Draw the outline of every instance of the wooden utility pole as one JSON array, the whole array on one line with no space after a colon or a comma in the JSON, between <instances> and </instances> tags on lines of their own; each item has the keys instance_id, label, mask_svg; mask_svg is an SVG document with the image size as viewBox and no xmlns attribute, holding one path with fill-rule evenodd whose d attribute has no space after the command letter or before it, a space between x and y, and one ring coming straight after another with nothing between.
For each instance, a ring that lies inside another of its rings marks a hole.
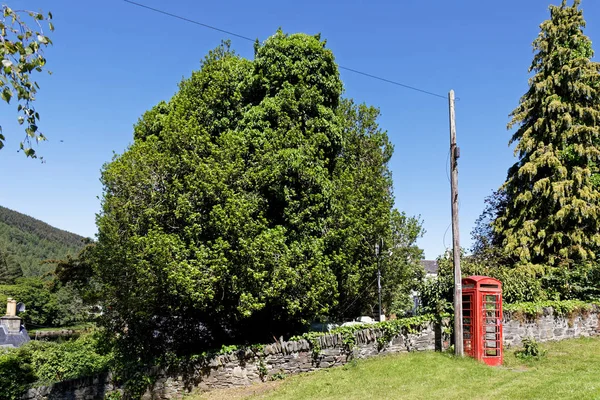
<instances>
[{"instance_id":1,"label":"wooden utility pole","mask_svg":"<svg viewBox=\"0 0 600 400\"><path fill-rule=\"evenodd\" d=\"M377 245L376 243L375 249L377 260L377 274L378 294L378 298L379 312L378 321L381 322L385 319L382 318L382 312L381 289L381 285L380 262L380 252L382 251L383 247L383 240L381 240L381 248L378 242Z\"/></svg>"},{"instance_id":2,"label":"wooden utility pole","mask_svg":"<svg viewBox=\"0 0 600 400\"><path fill-rule=\"evenodd\" d=\"M462 290L460 260L460 245L459 230L458 207L458 176L457 161L459 157L459 151L456 145L455 106L455 99L454 90L449 91L449 111L450 133L450 159L451 181L451 199L452 221L453 251L454 279L454 314L455 354L462 357L464 355L463 342L463 327L462 322L463 318L462 305Z\"/></svg>"}]
</instances>

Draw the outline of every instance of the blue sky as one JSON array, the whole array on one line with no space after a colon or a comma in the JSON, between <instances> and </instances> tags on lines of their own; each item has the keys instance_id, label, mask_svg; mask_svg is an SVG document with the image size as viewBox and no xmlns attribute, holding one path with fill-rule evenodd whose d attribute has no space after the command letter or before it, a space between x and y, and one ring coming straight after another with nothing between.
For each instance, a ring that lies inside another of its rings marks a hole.
<instances>
[{"instance_id":1,"label":"blue sky","mask_svg":"<svg viewBox=\"0 0 600 400\"><path fill-rule=\"evenodd\" d=\"M531 43L539 31L538 25L548 17L548 0L508 0L492 2L478 0L362 1L235 1L201 2L190 0L136 0L141 3L263 41L280 27L286 32L321 33L341 65L445 95L451 88L457 92L457 132L461 155L459 171L461 241L464 246L470 246L470 232L483 207L483 199L503 183L507 169L514 161L506 127L509 115L527 89L528 68L532 58ZM95 214L99 211L102 188L99 179L101 166L132 142L132 126L143 112L174 94L181 79L199 67L199 61L227 35L146 10L118 0L96 2L55 0L51 2L10 0L9 7L52 11L56 30L51 37L55 44L46 53L51 74L38 77L41 88L36 106L41 115L41 129L51 140L36 147L47 163L28 159L16 151L23 134L15 124L15 107L0 104L0 116L7 142L0 154L0 205L23 212L57 227L86 236L95 235ZM411 215L421 215L427 233L419 242L428 258L435 258L451 244L448 162L448 116L447 101L341 70L346 96L381 108L380 126L387 131L396 149L391 163L397 207ZM588 26L585 32L594 41L600 37L600 1L584 0L582 6ZM233 48L244 57L253 58L252 43L232 37Z\"/></svg>"}]
</instances>

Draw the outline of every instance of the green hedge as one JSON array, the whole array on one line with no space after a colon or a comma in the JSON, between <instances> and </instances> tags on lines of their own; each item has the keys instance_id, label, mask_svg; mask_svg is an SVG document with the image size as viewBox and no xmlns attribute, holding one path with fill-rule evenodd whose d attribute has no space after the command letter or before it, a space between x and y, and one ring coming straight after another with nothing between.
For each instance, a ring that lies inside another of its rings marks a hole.
<instances>
[{"instance_id":1,"label":"green hedge","mask_svg":"<svg viewBox=\"0 0 600 400\"><path fill-rule=\"evenodd\" d=\"M8 400L20 399L21 395L32 383L36 381L36 377L31 362L31 354L23 348L14 350L4 349L0 349L0 398Z\"/></svg>"},{"instance_id":2,"label":"green hedge","mask_svg":"<svg viewBox=\"0 0 600 400\"><path fill-rule=\"evenodd\" d=\"M60 343L54 342L32 341L17 349L0 349L0 399L18 399L25 390L32 385L46 385L65 380L94 375L103 372L107 371L112 360L112 355L101 351L95 334L85 334L76 339Z\"/></svg>"}]
</instances>

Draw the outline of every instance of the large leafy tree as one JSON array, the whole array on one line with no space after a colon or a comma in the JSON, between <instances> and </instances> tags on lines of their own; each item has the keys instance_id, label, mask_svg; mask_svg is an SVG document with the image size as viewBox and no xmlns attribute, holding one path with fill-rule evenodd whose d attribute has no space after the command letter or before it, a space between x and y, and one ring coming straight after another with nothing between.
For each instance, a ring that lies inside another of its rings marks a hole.
<instances>
[{"instance_id":1,"label":"large leafy tree","mask_svg":"<svg viewBox=\"0 0 600 400\"><path fill-rule=\"evenodd\" d=\"M393 149L386 132L381 130L376 122L380 112L372 107L354 104L352 100L342 99L338 111L343 131L343 150L337 159L334 181L335 186L327 242L337 280L338 304L333 314L339 319L360 313L376 314L377 299L376 284L378 265L382 272L384 310L388 312L401 313L412 304L409 297L412 288L422 275L420 261L423 257L422 252L416 245L416 241L423 233L421 221L397 211L389 212L393 206L392 177L387 165L393 153ZM384 239L379 260L374 259L374 249L380 239Z\"/></svg>"},{"instance_id":2,"label":"large leafy tree","mask_svg":"<svg viewBox=\"0 0 600 400\"><path fill-rule=\"evenodd\" d=\"M53 32L52 15L28 10L14 10L4 4L0 6L0 53L1 57L0 76L0 98L7 103L17 103L17 119L19 124L25 126L25 139L21 142L20 147L28 157L35 157L35 151L32 147L33 143L46 140L45 136L38 130L38 122L40 117L33 104L39 85L32 77L34 73L42 71L47 63L42 50L52 43L50 39L44 31L44 25ZM0 124L0 149L4 147L5 138Z\"/></svg>"},{"instance_id":3,"label":"large leafy tree","mask_svg":"<svg viewBox=\"0 0 600 400\"><path fill-rule=\"evenodd\" d=\"M505 209L494 223L494 229L504 237L503 243L507 255L514 257L521 263L556 266L569 266L576 262L593 259L600 243L600 193L597 186L600 137L600 86L599 64L592 61L593 52L591 41L583 32L585 24L578 0L569 7L564 0L560 6L550 6L550 19L541 24L541 32L533 44L535 55L529 71L535 73L530 80L530 88L511 115L510 127L518 127L510 142L516 144L517 163L509 169L507 180L503 187L506 193Z\"/></svg>"},{"instance_id":4,"label":"large leafy tree","mask_svg":"<svg viewBox=\"0 0 600 400\"><path fill-rule=\"evenodd\" d=\"M162 102L143 115L134 129L134 144L102 169L104 192L98 223L99 236L83 265L91 265L104 293L104 324L129 354L151 356L170 351L184 353L228 342L255 342L290 333L314 318L354 316L375 306L377 262L373 245L382 237L387 247L380 262L390 304L399 299L390 293L407 288L418 275L419 250L414 244L421 231L420 222L392 210L393 196L387 163L393 151L386 134L378 128L376 109L341 99L342 87L334 57L319 37L279 32L257 47L254 61L243 59L222 45L208 54L199 70L181 84L178 92L169 102Z\"/></svg>"}]
</instances>

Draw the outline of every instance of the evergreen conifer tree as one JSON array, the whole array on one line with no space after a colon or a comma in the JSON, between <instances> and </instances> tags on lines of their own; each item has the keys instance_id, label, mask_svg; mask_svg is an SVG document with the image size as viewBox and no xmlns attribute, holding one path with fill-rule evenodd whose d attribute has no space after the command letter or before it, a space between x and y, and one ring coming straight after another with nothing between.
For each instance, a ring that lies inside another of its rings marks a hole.
<instances>
[{"instance_id":1,"label":"evergreen conifer tree","mask_svg":"<svg viewBox=\"0 0 600 400\"><path fill-rule=\"evenodd\" d=\"M22 272L19 264L11 256L1 249L0 250L0 284L15 284L15 279L22 276Z\"/></svg>"},{"instance_id":2,"label":"evergreen conifer tree","mask_svg":"<svg viewBox=\"0 0 600 400\"><path fill-rule=\"evenodd\" d=\"M535 54L530 70L535 75L529 80L530 87L512 114L508 128L518 127L509 143L516 143L515 153L519 160L509 169L507 179L503 187L507 196L506 210L493 223L496 232L504 237L504 250L521 263L568 267L576 262L593 259L600 244L600 203L599 178L597 165L600 152L600 64L592 61L593 53L591 40L583 33L585 22L577 0L570 7L564 0L560 6L550 6L550 19L540 24L541 32L533 44Z\"/></svg>"}]
</instances>

